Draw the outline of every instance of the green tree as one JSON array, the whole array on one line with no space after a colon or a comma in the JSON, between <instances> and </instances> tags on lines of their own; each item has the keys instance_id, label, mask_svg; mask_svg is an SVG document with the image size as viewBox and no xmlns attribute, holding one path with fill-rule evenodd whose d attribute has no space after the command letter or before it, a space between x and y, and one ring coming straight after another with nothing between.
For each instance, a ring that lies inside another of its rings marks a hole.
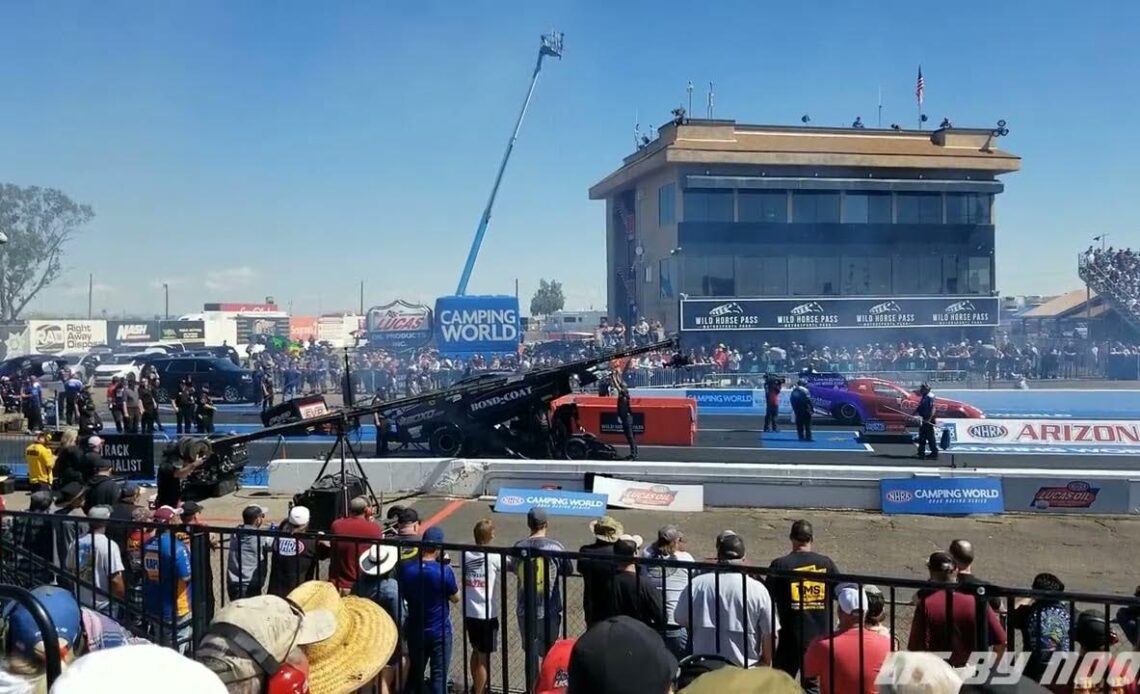
<instances>
[{"instance_id":1,"label":"green tree","mask_svg":"<svg viewBox=\"0 0 1140 694\"><path fill-rule=\"evenodd\" d=\"M530 312L532 316L542 315L546 316L560 310L564 307L565 302L561 283L553 280L549 281L541 278L539 287L530 302Z\"/></svg>"},{"instance_id":2,"label":"green tree","mask_svg":"<svg viewBox=\"0 0 1140 694\"><path fill-rule=\"evenodd\" d=\"M6 243L0 246L0 320L15 321L33 298L60 277L63 269L62 260L76 231L95 217L92 208L75 202L59 190L32 186L25 188L11 184L0 184L0 230L6 237Z\"/></svg>"}]
</instances>

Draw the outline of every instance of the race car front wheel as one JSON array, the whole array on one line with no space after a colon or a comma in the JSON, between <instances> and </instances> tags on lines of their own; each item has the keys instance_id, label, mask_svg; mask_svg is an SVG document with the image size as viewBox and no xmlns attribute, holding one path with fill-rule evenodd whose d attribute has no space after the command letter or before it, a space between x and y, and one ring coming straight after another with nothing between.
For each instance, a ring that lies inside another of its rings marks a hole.
<instances>
[{"instance_id":1,"label":"race car front wheel","mask_svg":"<svg viewBox=\"0 0 1140 694\"><path fill-rule=\"evenodd\" d=\"M832 411L833 417L840 423L846 425L857 425L860 421L859 413L856 407L850 403L842 403L835 406Z\"/></svg>"}]
</instances>

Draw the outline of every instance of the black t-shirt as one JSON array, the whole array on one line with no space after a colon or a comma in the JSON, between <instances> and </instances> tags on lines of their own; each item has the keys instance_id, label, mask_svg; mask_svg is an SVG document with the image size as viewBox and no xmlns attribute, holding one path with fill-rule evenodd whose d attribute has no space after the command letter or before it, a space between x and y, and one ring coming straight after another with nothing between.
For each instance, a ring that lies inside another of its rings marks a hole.
<instances>
[{"instance_id":1,"label":"black t-shirt","mask_svg":"<svg viewBox=\"0 0 1140 694\"><path fill-rule=\"evenodd\" d=\"M176 468L172 463L165 462L158 466L156 477L156 506L166 506L177 507L181 497L182 481L175 476Z\"/></svg>"},{"instance_id":2,"label":"black t-shirt","mask_svg":"<svg viewBox=\"0 0 1140 694\"><path fill-rule=\"evenodd\" d=\"M267 590L269 594L285 597L296 587L307 580L316 578L316 570L322 554L316 540L289 534L275 539L272 548L272 561Z\"/></svg>"},{"instance_id":3,"label":"black t-shirt","mask_svg":"<svg viewBox=\"0 0 1140 694\"><path fill-rule=\"evenodd\" d=\"M799 644L805 649L814 638L827 634L831 619L829 585L822 581L811 581L806 575L803 581L790 580L783 577L772 576L767 579L766 584L778 611L782 628L780 643ZM790 553L771 562L770 568L807 574L836 574L840 571L829 557L815 552L802 551Z\"/></svg>"},{"instance_id":4,"label":"black t-shirt","mask_svg":"<svg viewBox=\"0 0 1140 694\"><path fill-rule=\"evenodd\" d=\"M92 472L85 467L86 461L77 446L69 446L59 449L57 455L55 473L63 485L73 481L84 482Z\"/></svg>"},{"instance_id":5,"label":"black t-shirt","mask_svg":"<svg viewBox=\"0 0 1140 694\"><path fill-rule=\"evenodd\" d=\"M92 450L88 450L80 453L80 459L79 468L83 475L85 483L90 482L91 478L94 474L95 470L99 469L99 465L102 459L100 454Z\"/></svg>"},{"instance_id":6,"label":"black t-shirt","mask_svg":"<svg viewBox=\"0 0 1140 694\"><path fill-rule=\"evenodd\" d=\"M614 574L610 583L610 591L601 610L601 619L623 615L636 619L655 629L662 629L666 626L661 594L654 586L653 581L643 574L622 571Z\"/></svg>"},{"instance_id":7,"label":"black t-shirt","mask_svg":"<svg viewBox=\"0 0 1140 694\"><path fill-rule=\"evenodd\" d=\"M617 566L613 559L614 543L597 541L589 545L582 546L579 551L584 554L598 556L580 558L577 563L577 571L582 575L584 584L583 595L583 605L587 627L605 618L602 614L605 605L609 602L612 582Z\"/></svg>"},{"instance_id":8,"label":"black t-shirt","mask_svg":"<svg viewBox=\"0 0 1140 694\"><path fill-rule=\"evenodd\" d=\"M92 507L101 505L112 506L118 502L121 496L121 487L119 482L109 476L95 475L91 480L83 502L83 508L85 512L89 511Z\"/></svg>"}]
</instances>

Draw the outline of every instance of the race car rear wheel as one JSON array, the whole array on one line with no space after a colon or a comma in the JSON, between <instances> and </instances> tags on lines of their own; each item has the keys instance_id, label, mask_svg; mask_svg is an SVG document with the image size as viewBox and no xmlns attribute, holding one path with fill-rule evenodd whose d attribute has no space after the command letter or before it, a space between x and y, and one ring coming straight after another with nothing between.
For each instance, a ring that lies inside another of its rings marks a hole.
<instances>
[{"instance_id":1,"label":"race car rear wheel","mask_svg":"<svg viewBox=\"0 0 1140 694\"><path fill-rule=\"evenodd\" d=\"M589 443L581 438L572 437L567 439L564 445L564 453L566 458L572 460L584 460L588 459L590 451Z\"/></svg>"},{"instance_id":2,"label":"race car rear wheel","mask_svg":"<svg viewBox=\"0 0 1140 694\"><path fill-rule=\"evenodd\" d=\"M458 426L451 424L444 424L434 429L431 433L429 439L429 449L434 456L447 458L459 456L463 446L464 439L462 430Z\"/></svg>"},{"instance_id":3,"label":"race car rear wheel","mask_svg":"<svg viewBox=\"0 0 1140 694\"><path fill-rule=\"evenodd\" d=\"M860 423L860 418L858 410L852 403L841 403L834 406L832 410L833 417L840 423L846 425L856 425Z\"/></svg>"}]
</instances>

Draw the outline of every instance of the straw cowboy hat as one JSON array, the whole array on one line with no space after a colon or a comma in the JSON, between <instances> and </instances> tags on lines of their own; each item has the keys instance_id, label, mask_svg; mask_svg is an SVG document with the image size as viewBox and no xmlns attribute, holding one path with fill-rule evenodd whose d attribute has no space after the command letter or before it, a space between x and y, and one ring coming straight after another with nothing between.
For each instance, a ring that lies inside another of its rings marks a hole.
<instances>
[{"instance_id":1,"label":"straw cowboy hat","mask_svg":"<svg viewBox=\"0 0 1140 694\"><path fill-rule=\"evenodd\" d=\"M330 638L304 647L310 666L308 678L311 694L350 694L365 686L375 678L394 653L398 638L397 627L387 612L371 600L354 596L342 598L333 584L325 581L310 581L300 584L287 597L307 612L314 610L327 610L336 617L336 631Z\"/></svg>"}]
</instances>

